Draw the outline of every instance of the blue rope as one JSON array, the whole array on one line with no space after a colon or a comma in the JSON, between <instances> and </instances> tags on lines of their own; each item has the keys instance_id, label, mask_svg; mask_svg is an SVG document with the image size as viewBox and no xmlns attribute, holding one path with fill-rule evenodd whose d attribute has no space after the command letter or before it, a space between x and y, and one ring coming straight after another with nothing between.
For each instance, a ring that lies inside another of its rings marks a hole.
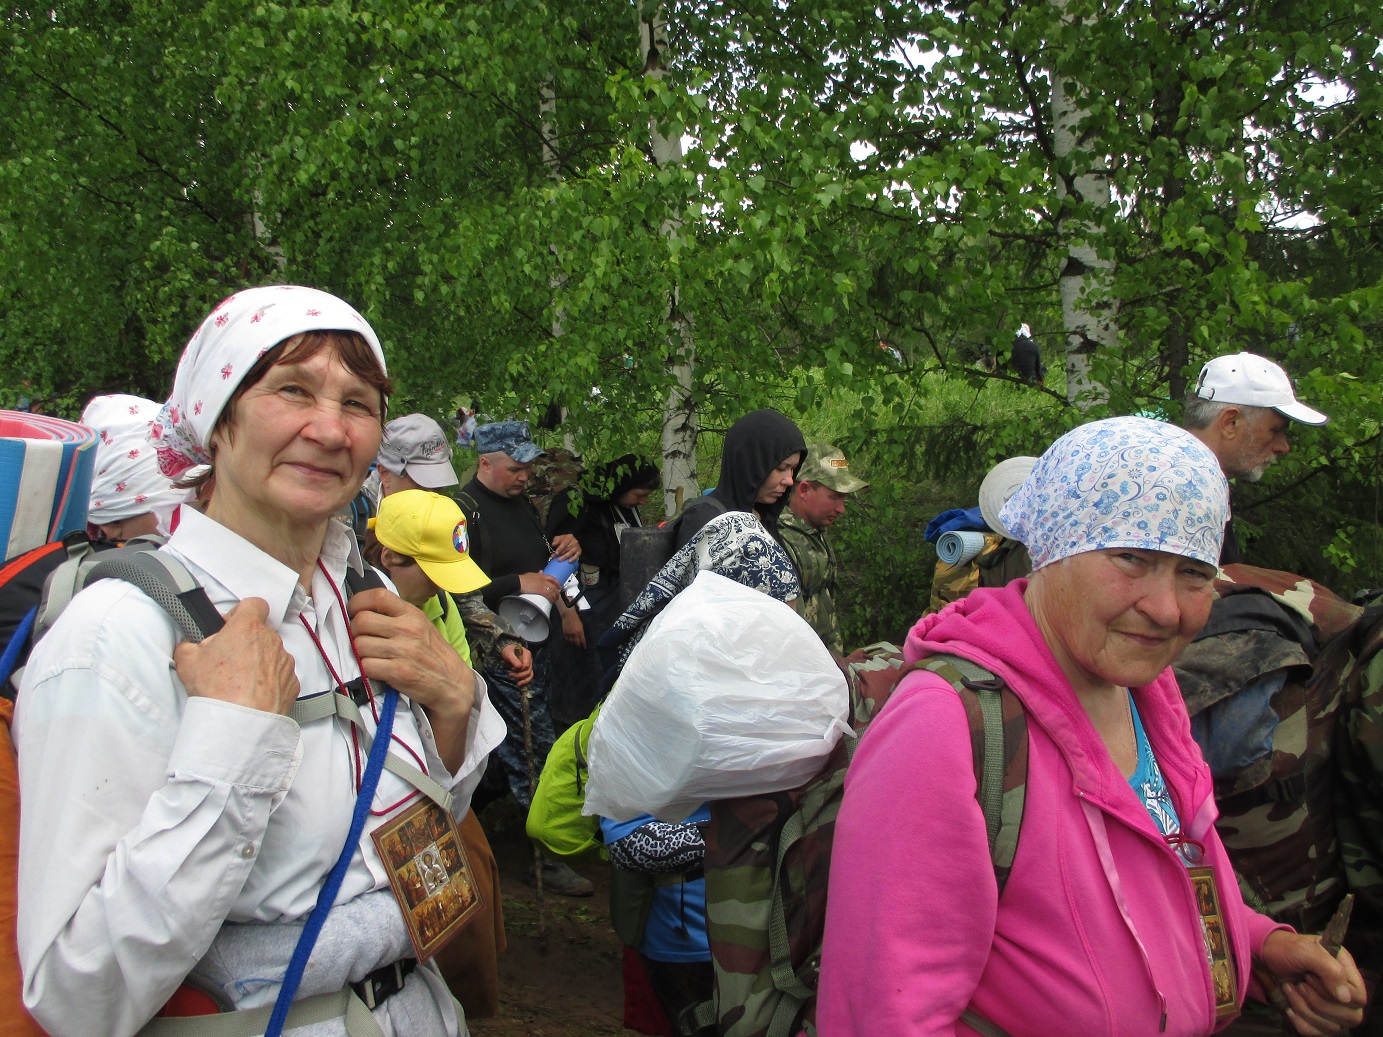
<instances>
[{"instance_id":1,"label":"blue rope","mask_svg":"<svg viewBox=\"0 0 1383 1037\"><path fill-rule=\"evenodd\" d=\"M389 746L399 695L392 687L386 687L379 721L357 798L349 832L340 855L320 893L293 953L264 1037L280 1037L311 953L342 884L360 838L375 794Z\"/></svg>"},{"instance_id":2,"label":"blue rope","mask_svg":"<svg viewBox=\"0 0 1383 1037\"><path fill-rule=\"evenodd\" d=\"M37 606L33 606L24 616L15 630L0 659L0 686L8 681L18 661L18 657L27 642L36 617Z\"/></svg>"}]
</instances>

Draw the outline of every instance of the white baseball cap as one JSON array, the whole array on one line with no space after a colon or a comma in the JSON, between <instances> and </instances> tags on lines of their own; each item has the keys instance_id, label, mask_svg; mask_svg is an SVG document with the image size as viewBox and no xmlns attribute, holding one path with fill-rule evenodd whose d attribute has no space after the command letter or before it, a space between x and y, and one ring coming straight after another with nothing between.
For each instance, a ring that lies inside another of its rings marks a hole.
<instances>
[{"instance_id":1,"label":"white baseball cap","mask_svg":"<svg viewBox=\"0 0 1383 1037\"><path fill-rule=\"evenodd\" d=\"M1329 421L1328 416L1299 402L1295 395L1288 375L1278 364L1252 353L1243 352L1214 358L1205 364L1196 383L1195 396L1221 403L1274 409L1291 419L1310 425L1323 425Z\"/></svg>"}]
</instances>

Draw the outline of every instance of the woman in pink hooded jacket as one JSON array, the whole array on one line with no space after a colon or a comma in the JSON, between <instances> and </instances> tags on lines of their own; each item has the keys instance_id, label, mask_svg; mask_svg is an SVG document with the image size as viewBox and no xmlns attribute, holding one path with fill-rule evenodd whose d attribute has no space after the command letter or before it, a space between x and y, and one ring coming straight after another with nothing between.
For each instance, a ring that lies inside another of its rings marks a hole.
<instances>
[{"instance_id":1,"label":"woman in pink hooded jacket","mask_svg":"<svg viewBox=\"0 0 1383 1037\"><path fill-rule=\"evenodd\" d=\"M1228 501L1226 483L1213 455L1187 432L1149 419L1120 418L1083 425L1054 443L1003 511L1003 522L1032 554L1034 576L1001 589L981 590L918 623L905 644L909 663L934 654L960 655L1001 676L1023 702L1030 734L1026 802L1012 873L999 896L977 791L969 725L959 698L943 678L922 670L906 678L866 733L853 760L835 836L817 1019L822 1036L964 1034L1205 1035L1228 1025L1250 988L1250 967L1263 969L1281 982L1298 1033L1329 1034L1360 1021L1364 983L1346 952L1332 959L1314 938L1298 935L1245 907L1217 833L1211 778L1195 744L1170 664L1207 619Z\"/></svg>"}]
</instances>

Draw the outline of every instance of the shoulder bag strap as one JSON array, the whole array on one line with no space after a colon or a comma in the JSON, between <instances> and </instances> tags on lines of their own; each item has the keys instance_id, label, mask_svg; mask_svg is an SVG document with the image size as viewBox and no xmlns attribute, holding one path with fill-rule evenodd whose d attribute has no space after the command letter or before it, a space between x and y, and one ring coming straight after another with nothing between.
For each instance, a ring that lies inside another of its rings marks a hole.
<instances>
[{"instance_id":1,"label":"shoulder bag strap","mask_svg":"<svg viewBox=\"0 0 1383 1037\"><path fill-rule=\"evenodd\" d=\"M291 958L264 1037L281 1037L295 996L306 968L312 950L339 891L362 834L385 762L399 698L398 692L390 687L385 687L377 733L371 748L356 800L349 831L337 861L324 883Z\"/></svg>"}]
</instances>

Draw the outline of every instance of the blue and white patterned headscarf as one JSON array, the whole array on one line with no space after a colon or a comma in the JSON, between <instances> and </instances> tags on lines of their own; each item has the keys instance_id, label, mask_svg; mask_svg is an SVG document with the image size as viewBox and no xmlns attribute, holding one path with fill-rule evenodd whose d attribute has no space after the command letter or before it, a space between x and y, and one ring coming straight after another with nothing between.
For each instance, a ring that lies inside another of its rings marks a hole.
<instances>
[{"instance_id":1,"label":"blue and white patterned headscarf","mask_svg":"<svg viewBox=\"0 0 1383 1037\"><path fill-rule=\"evenodd\" d=\"M1194 436L1177 426L1142 417L1121 417L1092 422L1072 430L1050 446L1000 514L1003 524L1027 548L1035 571L1060 559L1110 547L1166 551L1217 566L1229 511L1228 484L1214 454Z\"/></svg>"},{"instance_id":2,"label":"blue and white patterned headscarf","mask_svg":"<svg viewBox=\"0 0 1383 1037\"><path fill-rule=\"evenodd\" d=\"M675 553L598 642L602 660L610 669L604 683L610 684L653 618L679 593L689 587L701 571L712 571L786 603L800 594L800 584L789 556L753 513L733 511L715 517Z\"/></svg>"}]
</instances>

